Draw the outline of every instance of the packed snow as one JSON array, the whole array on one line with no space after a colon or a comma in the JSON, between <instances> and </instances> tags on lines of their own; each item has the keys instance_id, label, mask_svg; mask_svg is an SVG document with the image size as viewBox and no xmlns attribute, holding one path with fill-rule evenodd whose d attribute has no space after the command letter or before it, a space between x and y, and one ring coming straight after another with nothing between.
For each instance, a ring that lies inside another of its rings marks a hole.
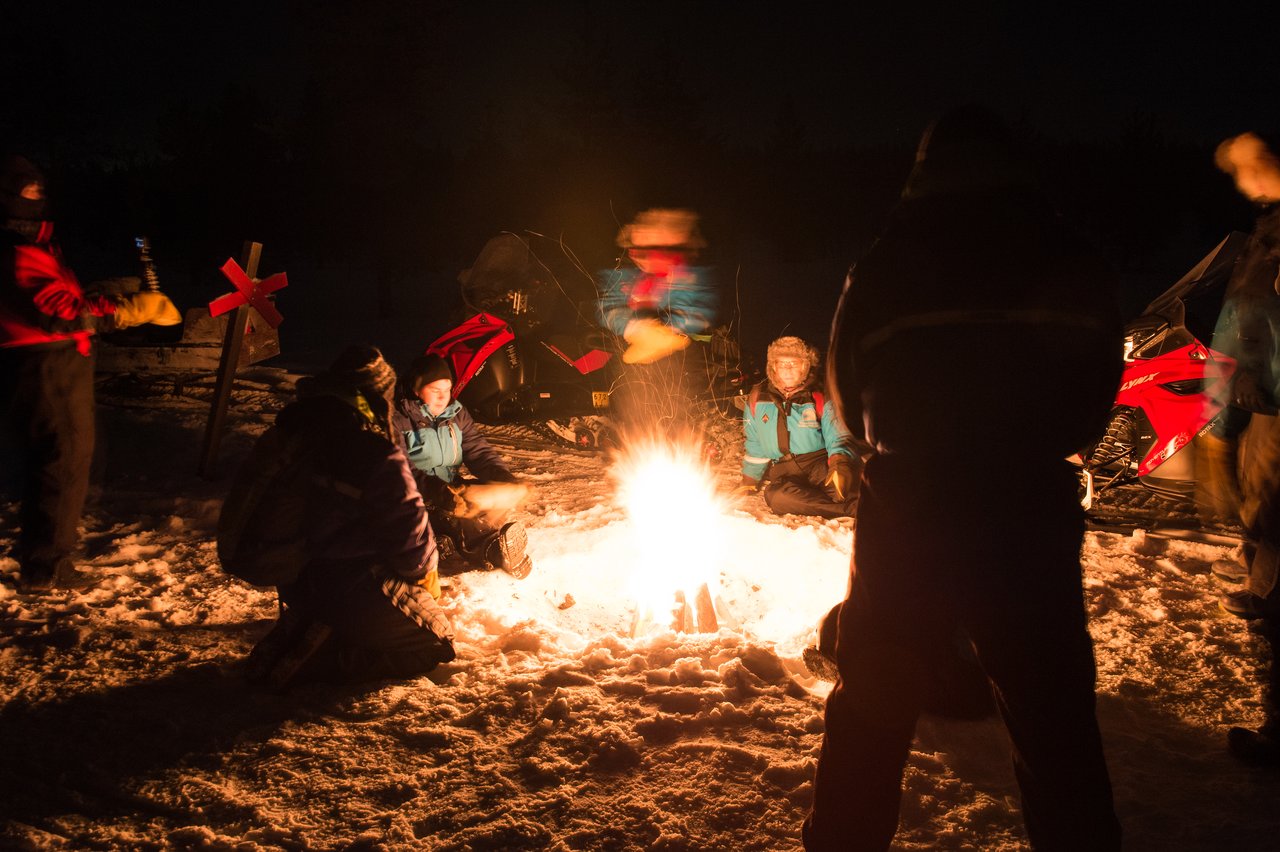
<instances>
[{"instance_id":1,"label":"packed snow","mask_svg":"<svg viewBox=\"0 0 1280 852\"><path fill-rule=\"evenodd\" d=\"M99 444L85 525L86 565L107 579L85 595L22 596L13 591L16 501L0 500L0 754L0 846L23 849L797 850L823 729L823 699L830 686L810 676L799 659L820 617L845 591L854 522L772 516L757 496L729 504L740 455L731 418L718 425L728 450L705 479L654 496L630 459L568 446L529 425L484 427L488 437L535 490L521 512L536 567L525 581L495 571L449 577L444 601L457 631L458 659L421 678L351 687L310 683L278 695L246 686L237 666L275 618L276 596L223 574L215 556L214 527L229 473L291 395L294 375L259 367L242 374L236 386L216 479L196 476L212 383L102 377L99 386ZM1239 766L1224 750L1226 726L1259 724L1263 644L1246 623L1221 613L1210 563L1231 554L1231 544L1184 541L1139 532L1089 532L1082 554L1098 662L1099 714L1128 848L1156 850L1273 850L1280 835L1280 774ZM906 770L897 849L1026 849L1005 735L998 719L961 721L925 716ZM716 603L718 632L677 633L668 626L675 587L705 582ZM677 482L696 462L672 469L659 483Z\"/></svg>"}]
</instances>

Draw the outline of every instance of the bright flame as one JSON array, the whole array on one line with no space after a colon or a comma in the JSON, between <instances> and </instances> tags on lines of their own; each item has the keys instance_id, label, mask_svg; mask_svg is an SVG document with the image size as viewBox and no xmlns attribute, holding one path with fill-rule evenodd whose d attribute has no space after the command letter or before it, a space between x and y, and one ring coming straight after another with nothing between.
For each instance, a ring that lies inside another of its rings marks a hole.
<instances>
[{"instance_id":1,"label":"bright flame","mask_svg":"<svg viewBox=\"0 0 1280 852\"><path fill-rule=\"evenodd\" d=\"M638 603L640 617L662 622L671 611L679 591L692 606L701 585L714 585L725 558L725 504L716 492L713 475L694 447L655 443L643 445L621 458L613 471L619 482L619 500L629 517L634 558L628 572L628 594Z\"/></svg>"}]
</instances>

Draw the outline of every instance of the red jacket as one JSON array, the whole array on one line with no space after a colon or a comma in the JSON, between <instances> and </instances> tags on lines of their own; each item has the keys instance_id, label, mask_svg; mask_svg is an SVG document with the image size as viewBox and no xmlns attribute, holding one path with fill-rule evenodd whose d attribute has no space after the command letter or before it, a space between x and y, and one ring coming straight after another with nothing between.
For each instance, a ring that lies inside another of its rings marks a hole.
<instances>
[{"instance_id":1,"label":"red jacket","mask_svg":"<svg viewBox=\"0 0 1280 852\"><path fill-rule=\"evenodd\" d=\"M4 260L0 281L0 347L15 347L74 341L79 352L87 356L90 351L90 338L94 330L92 318L110 316L115 312L115 303L101 296L86 297L76 277L64 263L56 247L51 242L52 224L44 223L35 242L28 242L12 231L0 231L0 255Z\"/></svg>"}]
</instances>

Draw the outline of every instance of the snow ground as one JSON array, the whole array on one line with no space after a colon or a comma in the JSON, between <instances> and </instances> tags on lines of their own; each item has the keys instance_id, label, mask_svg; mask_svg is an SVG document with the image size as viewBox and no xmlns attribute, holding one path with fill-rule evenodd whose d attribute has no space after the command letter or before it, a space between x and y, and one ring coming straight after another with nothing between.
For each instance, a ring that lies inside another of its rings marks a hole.
<instances>
[{"instance_id":1,"label":"snow ground","mask_svg":"<svg viewBox=\"0 0 1280 852\"><path fill-rule=\"evenodd\" d=\"M318 684L277 695L251 690L238 678L237 663L273 621L275 596L220 573L212 536L226 477L209 483L194 475L211 389L113 381L99 386L99 452L85 525L87 564L109 580L83 597L17 595L12 588L16 503L0 501L0 847L22 849L797 850L822 730L824 684L809 678L798 658L819 616L843 594L853 523L772 517L757 499L721 511L719 557L710 578L723 616L717 635L644 630L662 619L637 620L631 580L652 575L636 562L636 529L618 504L607 457L558 445L528 427L491 427L490 438L537 487L524 510L536 569L524 582L496 573L454 577L446 601L458 633L459 659L426 677L353 690ZM1084 546L1086 586L1099 665L1099 711L1128 848L1135 850L1274 850L1280 833L1280 774L1240 767L1223 750L1227 725L1259 723L1261 644L1245 623L1220 613L1209 565L1230 548L1137 535L1090 533ZM1003 728L996 720L962 721L925 717L908 765L897 849L1026 849ZM228 472L289 396L290 376L259 368L239 381L221 455ZM736 482L736 454L720 463L721 485Z\"/></svg>"}]
</instances>

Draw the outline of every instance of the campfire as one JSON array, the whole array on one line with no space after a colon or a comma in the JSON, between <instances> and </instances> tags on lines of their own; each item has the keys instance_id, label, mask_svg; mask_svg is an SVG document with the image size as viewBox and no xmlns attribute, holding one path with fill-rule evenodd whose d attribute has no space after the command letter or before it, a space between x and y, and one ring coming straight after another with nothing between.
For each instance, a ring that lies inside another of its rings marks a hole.
<instances>
[{"instance_id":1,"label":"campfire","mask_svg":"<svg viewBox=\"0 0 1280 852\"><path fill-rule=\"evenodd\" d=\"M724 500L717 494L713 473L694 447L649 442L628 450L615 464L614 475L618 482L618 498L629 519L633 560L627 591L636 604L632 633L669 626L678 632L716 632L719 626L711 591L727 558L727 529Z\"/></svg>"}]
</instances>

